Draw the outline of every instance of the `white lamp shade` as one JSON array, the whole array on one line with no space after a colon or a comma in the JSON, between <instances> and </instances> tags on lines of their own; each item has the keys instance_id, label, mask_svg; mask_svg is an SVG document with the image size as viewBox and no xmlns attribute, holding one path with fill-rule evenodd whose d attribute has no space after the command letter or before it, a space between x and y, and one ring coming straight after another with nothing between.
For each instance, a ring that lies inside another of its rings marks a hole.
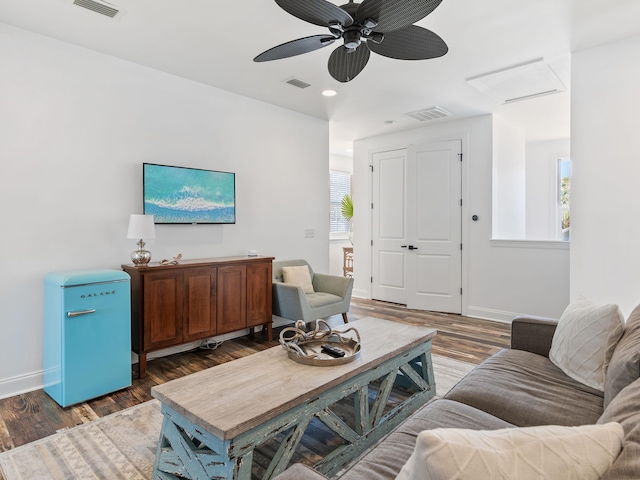
<instances>
[{"instance_id":1,"label":"white lamp shade","mask_svg":"<svg viewBox=\"0 0 640 480\"><path fill-rule=\"evenodd\" d=\"M155 238L155 230L154 217L153 215L131 214L130 217L127 234L127 238L134 239Z\"/></svg>"}]
</instances>

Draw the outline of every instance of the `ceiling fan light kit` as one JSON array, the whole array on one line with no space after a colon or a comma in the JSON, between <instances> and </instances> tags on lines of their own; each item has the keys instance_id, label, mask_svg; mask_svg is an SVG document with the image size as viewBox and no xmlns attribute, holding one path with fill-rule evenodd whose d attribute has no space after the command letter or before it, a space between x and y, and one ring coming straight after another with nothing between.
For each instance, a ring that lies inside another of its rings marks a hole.
<instances>
[{"instance_id":1,"label":"ceiling fan light kit","mask_svg":"<svg viewBox=\"0 0 640 480\"><path fill-rule=\"evenodd\" d=\"M390 58L405 60L418 60L435 58L445 55L448 50L446 43L436 34L424 28L412 24L429 15L443 0L365 0L360 4L351 1L339 7L325 0L275 0L280 7L292 15L310 23L329 28L329 34L312 36L290 41L267 50L254 58L255 62L271 61L307 53L327 46L342 38L343 43L331 53L328 63L328 70L333 78L344 83L351 81L363 70L369 59L371 51Z\"/></svg>"}]
</instances>

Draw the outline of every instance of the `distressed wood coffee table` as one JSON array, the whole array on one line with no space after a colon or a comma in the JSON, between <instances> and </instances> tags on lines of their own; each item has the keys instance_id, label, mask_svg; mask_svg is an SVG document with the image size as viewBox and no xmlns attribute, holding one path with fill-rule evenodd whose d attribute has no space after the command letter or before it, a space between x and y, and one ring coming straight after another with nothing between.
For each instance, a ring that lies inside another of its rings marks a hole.
<instances>
[{"instance_id":1,"label":"distressed wood coffee table","mask_svg":"<svg viewBox=\"0 0 640 480\"><path fill-rule=\"evenodd\" d=\"M371 318L365 318L336 329L341 331L353 326L360 332L362 349L359 359L344 365L325 367L303 365L291 360L280 346L257 353L152 388L152 396L161 401L164 418L154 469L154 479L250 479L254 448L280 434L283 439L263 478L270 479L286 468L310 421L315 417L343 439L342 443L313 467L328 476L333 475L385 435L436 394L431 358L431 339L437 334L434 329ZM403 402L389 408L387 404L393 386L400 377L414 385ZM352 428L332 410L331 406L353 394L353 400L348 399L355 421ZM376 382L376 401L369 402L371 382Z\"/></svg>"}]
</instances>

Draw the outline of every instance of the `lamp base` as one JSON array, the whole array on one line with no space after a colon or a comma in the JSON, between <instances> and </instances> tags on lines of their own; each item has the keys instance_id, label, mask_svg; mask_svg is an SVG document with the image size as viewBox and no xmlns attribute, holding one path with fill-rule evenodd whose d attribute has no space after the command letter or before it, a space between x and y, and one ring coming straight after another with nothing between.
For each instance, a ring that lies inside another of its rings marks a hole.
<instances>
[{"instance_id":1,"label":"lamp base","mask_svg":"<svg viewBox=\"0 0 640 480\"><path fill-rule=\"evenodd\" d=\"M142 239L138 243L138 250L132 252L131 255L132 262L137 266L146 266L150 262L151 258L151 252L144 249L145 244Z\"/></svg>"}]
</instances>

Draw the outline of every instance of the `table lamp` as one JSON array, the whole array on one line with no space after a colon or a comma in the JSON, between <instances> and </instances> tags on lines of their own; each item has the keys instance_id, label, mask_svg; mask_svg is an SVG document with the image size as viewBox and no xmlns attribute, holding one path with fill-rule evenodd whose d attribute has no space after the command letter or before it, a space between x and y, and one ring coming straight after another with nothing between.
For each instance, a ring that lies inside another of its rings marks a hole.
<instances>
[{"instance_id":1,"label":"table lamp","mask_svg":"<svg viewBox=\"0 0 640 480\"><path fill-rule=\"evenodd\" d=\"M146 266L151 259L151 252L144 249L145 243L142 239L147 238L155 238L155 232L154 217L153 215L131 214L128 227L127 238L134 239L140 239L138 243L138 250L133 251L131 255L131 259L136 266Z\"/></svg>"}]
</instances>

